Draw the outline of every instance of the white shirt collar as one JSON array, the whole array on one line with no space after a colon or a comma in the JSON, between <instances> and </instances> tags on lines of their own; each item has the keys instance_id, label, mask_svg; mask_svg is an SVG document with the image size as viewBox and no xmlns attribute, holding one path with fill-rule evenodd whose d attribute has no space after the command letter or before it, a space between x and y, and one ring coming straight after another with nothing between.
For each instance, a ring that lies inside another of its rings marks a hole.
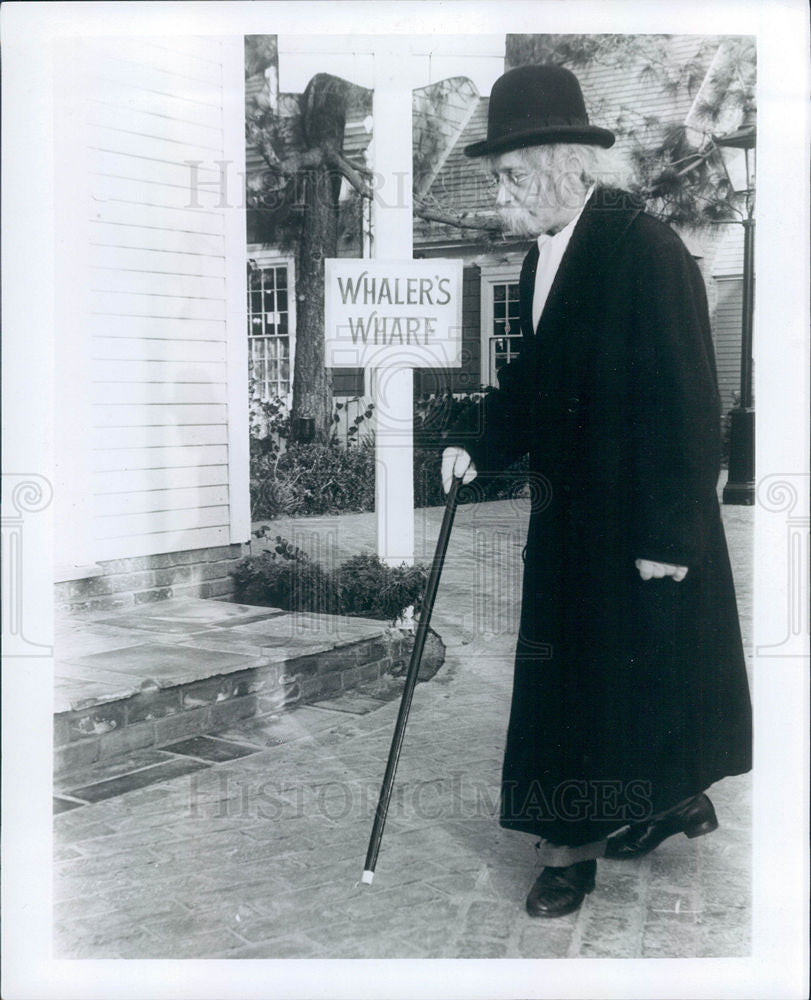
<instances>
[{"instance_id":1,"label":"white shirt collar","mask_svg":"<svg viewBox=\"0 0 811 1000\"><path fill-rule=\"evenodd\" d=\"M585 207L592 195L595 189L595 185L593 183L587 192L582 206L577 214L565 227L555 234L540 234L537 239L539 249L549 241L558 241L565 244L569 240L576 225L580 218Z\"/></svg>"}]
</instances>

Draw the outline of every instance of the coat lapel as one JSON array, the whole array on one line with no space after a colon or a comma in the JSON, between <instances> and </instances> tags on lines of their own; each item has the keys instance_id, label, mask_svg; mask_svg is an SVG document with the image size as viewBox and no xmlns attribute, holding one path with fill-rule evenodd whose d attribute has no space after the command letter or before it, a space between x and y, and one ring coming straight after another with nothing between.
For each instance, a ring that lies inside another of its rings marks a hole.
<instances>
[{"instance_id":1,"label":"coat lapel","mask_svg":"<svg viewBox=\"0 0 811 1000\"><path fill-rule=\"evenodd\" d=\"M530 344L534 341L535 333L532 324L532 303L539 252L536 240L532 245L524 260L519 280L519 305L521 332L525 343Z\"/></svg>"}]
</instances>

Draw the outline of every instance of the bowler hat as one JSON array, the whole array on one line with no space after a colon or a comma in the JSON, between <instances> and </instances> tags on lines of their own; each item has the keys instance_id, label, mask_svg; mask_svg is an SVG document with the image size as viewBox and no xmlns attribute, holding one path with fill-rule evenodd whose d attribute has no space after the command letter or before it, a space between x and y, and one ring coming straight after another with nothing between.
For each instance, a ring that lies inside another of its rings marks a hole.
<instances>
[{"instance_id":1,"label":"bowler hat","mask_svg":"<svg viewBox=\"0 0 811 1000\"><path fill-rule=\"evenodd\" d=\"M580 143L610 147L616 141L613 132L590 124L579 82L572 72L562 67L550 65L527 65L510 70L499 78L493 86L489 102L487 139L465 146L464 153L472 157L496 154L523 147L560 142Z\"/></svg>"}]
</instances>

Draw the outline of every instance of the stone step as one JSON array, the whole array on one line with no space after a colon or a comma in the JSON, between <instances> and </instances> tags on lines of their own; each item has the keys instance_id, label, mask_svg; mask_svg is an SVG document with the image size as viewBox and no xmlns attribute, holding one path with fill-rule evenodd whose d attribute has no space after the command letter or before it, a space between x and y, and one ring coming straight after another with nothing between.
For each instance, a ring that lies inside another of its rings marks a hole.
<instances>
[{"instance_id":1,"label":"stone step","mask_svg":"<svg viewBox=\"0 0 811 1000\"><path fill-rule=\"evenodd\" d=\"M159 602L139 609L112 614L99 612L57 622L54 721L55 773L62 774L148 747L159 747L190 737L224 731L240 719L336 697L387 675L399 675L408 667L414 635L377 620L296 612L203 599L186 598ZM430 634L421 668L421 680L433 675L444 660L444 646L435 632Z\"/></svg>"}]
</instances>

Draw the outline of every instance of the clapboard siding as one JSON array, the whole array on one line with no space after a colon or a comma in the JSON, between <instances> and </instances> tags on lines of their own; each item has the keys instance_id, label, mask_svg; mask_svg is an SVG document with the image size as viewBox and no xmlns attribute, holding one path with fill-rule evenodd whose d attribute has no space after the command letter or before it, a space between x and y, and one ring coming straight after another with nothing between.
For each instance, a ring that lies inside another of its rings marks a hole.
<instances>
[{"instance_id":1,"label":"clapboard siding","mask_svg":"<svg viewBox=\"0 0 811 1000\"><path fill-rule=\"evenodd\" d=\"M225 383L199 382L174 384L170 382L113 382L107 381L91 384L92 404L102 405L115 404L136 404L145 406L164 403L178 406L200 403L227 403L227 389ZM144 412L144 418L148 418L148 412Z\"/></svg>"},{"instance_id":2,"label":"clapboard siding","mask_svg":"<svg viewBox=\"0 0 811 1000\"><path fill-rule=\"evenodd\" d=\"M217 42L205 53L192 50L190 37L175 40L171 38L162 39L134 36L126 36L87 38L87 51L99 59L114 59L116 63L130 64L139 68L148 67L160 73L197 81L218 84L221 72L221 54Z\"/></svg>"},{"instance_id":3,"label":"clapboard siding","mask_svg":"<svg viewBox=\"0 0 811 1000\"><path fill-rule=\"evenodd\" d=\"M188 171L185 184L162 183L150 180L135 180L129 176L121 177L110 174L97 173L94 183L94 196L100 204L111 201L129 203L134 201L140 204L162 208L193 209L201 213L207 210L213 210L216 214L221 212L221 195L219 177L208 166L208 178L218 177L216 182L204 185L198 184L196 189L191 188L192 174Z\"/></svg>"},{"instance_id":4,"label":"clapboard siding","mask_svg":"<svg viewBox=\"0 0 811 1000\"><path fill-rule=\"evenodd\" d=\"M94 475L92 486L98 503L105 504L108 497L119 497L118 502L125 503L127 497L150 491L162 491L166 493L188 489L204 489L210 486L227 486L227 479L221 465L195 465L186 467L131 469L125 470L99 472Z\"/></svg>"},{"instance_id":5,"label":"clapboard siding","mask_svg":"<svg viewBox=\"0 0 811 1000\"><path fill-rule=\"evenodd\" d=\"M88 259L90 266L100 270L114 270L120 272L140 272L155 275L194 275L209 277L225 278L225 264L224 257L140 248L93 245L89 248Z\"/></svg>"},{"instance_id":6,"label":"clapboard siding","mask_svg":"<svg viewBox=\"0 0 811 1000\"><path fill-rule=\"evenodd\" d=\"M106 473L121 470L184 467L201 464L214 465L224 465L227 461L227 448L221 445L201 446L178 445L174 447L170 446L143 448L120 449L116 452L104 449L95 450L95 471Z\"/></svg>"},{"instance_id":7,"label":"clapboard siding","mask_svg":"<svg viewBox=\"0 0 811 1000\"><path fill-rule=\"evenodd\" d=\"M222 151L223 129L212 125L203 125L174 117L169 117L164 114L129 108L124 104L114 103L100 99L88 101L88 121L93 125L122 130L132 134L137 134L175 142L181 142L214 151Z\"/></svg>"},{"instance_id":8,"label":"clapboard siding","mask_svg":"<svg viewBox=\"0 0 811 1000\"><path fill-rule=\"evenodd\" d=\"M188 530L209 527L219 528L228 524L228 506L200 507L195 506L186 509L153 511L140 514L126 514L109 517L97 517L97 537L101 540L125 539L139 535L152 535L170 532L175 536Z\"/></svg>"},{"instance_id":9,"label":"clapboard siding","mask_svg":"<svg viewBox=\"0 0 811 1000\"><path fill-rule=\"evenodd\" d=\"M128 552L127 555L142 555L226 546L230 544L230 533L227 525L187 526L156 530L149 532L150 547L148 552ZM96 546L99 553L97 558L101 562L111 559L122 558L118 553L132 548L132 525L122 525L123 534L107 536L97 539Z\"/></svg>"},{"instance_id":10,"label":"clapboard siding","mask_svg":"<svg viewBox=\"0 0 811 1000\"><path fill-rule=\"evenodd\" d=\"M231 519L229 477L229 316L228 208L222 205L219 161L233 161L233 150L226 148L233 129L223 113L227 100L222 44L214 39L100 39L83 42L84 64L78 152L87 172L85 283L87 288L88 391L92 424L86 437L90 457L94 558L100 560L229 544Z\"/></svg>"},{"instance_id":11,"label":"clapboard siding","mask_svg":"<svg viewBox=\"0 0 811 1000\"><path fill-rule=\"evenodd\" d=\"M95 427L140 427L173 423L180 424L223 424L227 416L225 407L217 405L173 404L134 405L126 404L97 404L95 408L94 423Z\"/></svg>"},{"instance_id":12,"label":"clapboard siding","mask_svg":"<svg viewBox=\"0 0 811 1000\"><path fill-rule=\"evenodd\" d=\"M216 383L226 384L227 372L224 364L196 362L159 362L134 360L127 361L109 360L99 360L93 363L92 368L93 381L97 383L156 382L171 384L187 382Z\"/></svg>"},{"instance_id":13,"label":"clapboard siding","mask_svg":"<svg viewBox=\"0 0 811 1000\"><path fill-rule=\"evenodd\" d=\"M90 244L98 246L107 246L115 248L144 249L200 255L224 258L225 250L225 242L223 236L211 236L195 232L174 231L167 227L153 228L122 223L105 222L95 219L90 219Z\"/></svg>"},{"instance_id":14,"label":"clapboard siding","mask_svg":"<svg viewBox=\"0 0 811 1000\"><path fill-rule=\"evenodd\" d=\"M189 35L182 38L182 50L178 50L175 38L162 38L158 37L142 38L131 37L124 39L116 38L116 46L123 40L122 54L131 54L137 46L162 53L160 65L165 65L167 56L178 70L185 72L185 64L213 63L218 66L221 60L221 48L218 40L208 36L197 36ZM148 54L143 58L148 62Z\"/></svg>"},{"instance_id":15,"label":"clapboard siding","mask_svg":"<svg viewBox=\"0 0 811 1000\"><path fill-rule=\"evenodd\" d=\"M717 280L717 303L714 317L713 328L718 379L723 412L727 412L733 405L733 394L740 390L740 366L742 323L742 280L734 279Z\"/></svg>"},{"instance_id":16,"label":"clapboard siding","mask_svg":"<svg viewBox=\"0 0 811 1000\"><path fill-rule=\"evenodd\" d=\"M180 424L175 422L161 425L94 427L91 444L94 451L119 452L125 449L142 449L165 448L169 443L182 447L227 445L227 429L224 424ZM99 462L105 461L104 456L99 456Z\"/></svg>"},{"instance_id":17,"label":"clapboard siding","mask_svg":"<svg viewBox=\"0 0 811 1000\"><path fill-rule=\"evenodd\" d=\"M91 175L119 177L132 180L175 186L188 193L193 174L188 163L181 160L164 159L151 155L121 152L98 146L88 146L86 156L87 167ZM200 204L207 204L204 200L206 191L213 192L208 197L215 203L219 200L218 185L221 170L213 164L213 159L210 154L204 157L192 157L203 161L195 168L200 190L199 198ZM210 182L208 188L204 182ZM145 141L144 148L149 147Z\"/></svg>"},{"instance_id":18,"label":"clapboard siding","mask_svg":"<svg viewBox=\"0 0 811 1000\"><path fill-rule=\"evenodd\" d=\"M225 291L225 277L212 277L195 275L184 275L171 272L127 270L107 267L100 269L93 268L92 281L94 290L117 292L123 291L195 298L211 298L222 299Z\"/></svg>"},{"instance_id":19,"label":"clapboard siding","mask_svg":"<svg viewBox=\"0 0 811 1000\"><path fill-rule=\"evenodd\" d=\"M129 59L109 50L119 47L111 42L93 53L93 65L87 70L96 78L121 84L139 89L145 92L178 99L185 105L191 104L210 108L216 112L221 110L221 72L215 68L210 80L200 80L175 71L175 59L171 50L163 50L164 66L150 65L136 56ZM178 45L182 46L184 40L178 37ZM156 48L153 52L161 51Z\"/></svg>"},{"instance_id":20,"label":"clapboard siding","mask_svg":"<svg viewBox=\"0 0 811 1000\"><path fill-rule=\"evenodd\" d=\"M180 318L190 320L224 321L226 309L225 300L214 298L198 298L169 295L119 292L106 292L93 289L94 314L139 316L165 318Z\"/></svg>"},{"instance_id":21,"label":"clapboard siding","mask_svg":"<svg viewBox=\"0 0 811 1000\"><path fill-rule=\"evenodd\" d=\"M219 340L193 340L177 341L154 338L132 338L97 336L94 340L94 360L180 361L189 361L211 363L226 363L226 346Z\"/></svg>"},{"instance_id":22,"label":"clapboard siding","mask_svg":"<svg viewBox=\"0 0 811 1000\"><path fill-rule=\"evenodd\" d=\"M214 236L222 236L224 231L224 221L221 212L193 207L171 207L138 201L137 193L133 191L128 199L114 199L94 202L93 208L92 221L96 222L161 229Z\"/></svg>"},{"instance_id":23,"label":"clapboard siding","mask_svg":"<svg viewBox=\"0 0 811 1000\"><path fill-rule=\"evenodd\" d=\"M743 270L744 242L744 227L740 224L734 223L718 227L723 230L713 259L712 274L716 277L737 277L742 276Z\"/></svg>"},{"instance_id":24,"label":"clapboard siding","mask_svg":"<svg viewBox=\"0 0 811 1000\"><path fill-rule=\"evenodd\" d=\"M176 95L145 90L136 83L129 83L123 80L106 78L102 89L95 91L90 95L93 101L103 101L112 105L186 124L199 126L221 132L222 127L221 115L216 107L188 100Z\"/></svg>"},{"instance_id":25,"label":"clapboard siding","mask_svg":"<svg viewBox=\"0 0 811 1000\"><path fill-rule=\"evenodd\" d=\"M228 504L228 488L225 484L216 486L163 489L127 493L123 496L116 494L108 494L97 497L96 506L97 517L115 517L132 514L141 514L172 509L187 510L197 507L220 507Z\"/></svg>"},{"instance_id":26,"label":"clapboard siding","mask_svg":"<svg viewBox=\"0 0 811 1000\"><path fill-rule=\"evenodd\" d=\"M190 144L169 138L163 138L126 131L121 128L103 126L87 123L88 148L132 156L143 156L145 149L149 149L149 155L151 159L172 163L178 162L185 165L187 162L209 164L222 155L222 143L203 146Z\"/></svg>"}]
</instances>

